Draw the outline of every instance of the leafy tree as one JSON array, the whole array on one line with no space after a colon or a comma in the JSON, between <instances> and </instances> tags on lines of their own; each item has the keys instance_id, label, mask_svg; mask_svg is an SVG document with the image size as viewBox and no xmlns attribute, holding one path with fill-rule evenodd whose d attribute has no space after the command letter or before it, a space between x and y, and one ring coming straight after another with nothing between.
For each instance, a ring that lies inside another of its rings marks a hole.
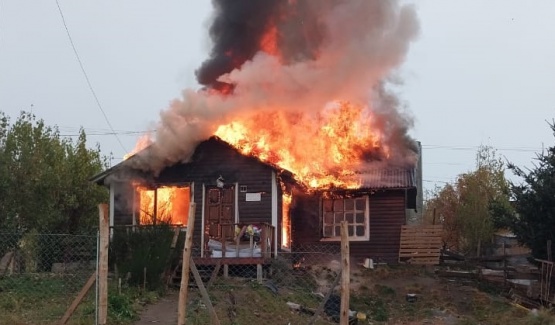
<instances>
[{"instance_id":1,"label":"leafy tree","mask_svg":"<svg viewBox=\"0 0 555 325\"><path fill-rule=\"evenodd\" d=\"M455 186L451 184L447 184L441 188L436 188L431 197L426 203L424 211L424 218L427 223L432 224L443 224L443 241L445 248L458 250L460 241L460 235L459 226L457 222L457 210L459 199L458 193Z\"/></svg>"},{"instance_id":2,"label":"leafy tree","mask_svg":"<svg viewBox=\"0 0 555 325\"><path fill-rule=\"evenodd\" d=\"M506 226L508 217L513 214L510 202L510 187L504 175L504 164L491 147L483 146L478 150L475 170L459 176L455 184L448 184L438 191L429 203L428 209L434 209L438 212L445 229L444 242L447 247L457 249L467 253L480 255L484 248L486 243L490 243L495 230Z\"/></svg>"},{"instance_id":3,"label":"leafy tree","mask_svg":"<svg viewBox=\"0 0 555 325\"><path fill-rule=\"evenodd\" d=\"M90 176L106 168L106 158L101 156L99 147L93 149L87 148L85 132L82 128L76 141L61 137L57 127L50 127L30 113L23 112L12 125L9 119L4 113L0 112L0 229L6 229L24 231L35 229L42 232L70 232L85 231L96 224L97 217L96 204L106 199L106 191L88 181Z\"/></svg>"},{"instance_id":4,"label":"leafy tree","mask_svg":"<svg viewBox=\"0 0 555 325\"><path fill-rule=\"evenodd\" d=\"M519 184L512 183L512 190L516 203L516 209L517 213L512 220L512 230L520 241L530 247L533 255L539 258L547 258L547 241L551 239L552 245L555 244L555 146L552 146L541 153L537 155L533 169L524 170L514 165L508 166L515 174L523 179L523 183ZM555 137L555 123L551 123L550 126Z\"/></svg>"}]
</instances>

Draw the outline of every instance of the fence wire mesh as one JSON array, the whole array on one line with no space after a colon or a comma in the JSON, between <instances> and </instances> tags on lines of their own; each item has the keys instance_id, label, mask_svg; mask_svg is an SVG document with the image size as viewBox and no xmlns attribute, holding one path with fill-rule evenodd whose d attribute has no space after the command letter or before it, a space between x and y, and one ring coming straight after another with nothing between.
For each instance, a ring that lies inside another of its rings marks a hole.
<instances>
[{"instance_id":1,"label":"fence wire mesh","mask_svg":"<svg viewBox=\"0 0 555 325\"><path fill-rule=\"evenodd\" d=\"M209 305L213 306L220 324L245 324L262 321L267 324L309 324L314 319L314 324L335 324L339 321L340 309L341 251L340 242L295 246L289 249L270 250L270 254L263 254L262 241L252 240L238 247L231 241L224 247L214 246L201 248L197 241L191 249L193 265L189 274L187 310L187 324L215 324L210 317ZM184 229L167 226L145 227L112 227L112 236L110 242L110 269L112 273L112 284L109 288L109 296L127 288L137 288L144 290L174 289L172 312L177 316L177 295L182 279L182 257L186 233ZM195 271L203 283L200 287L196 281ZM208 304L202 293L203 288L210 299ZM225 254L217 248L228 249ZM320 309L319 318L313 315Z\"/></svg>"},{"instance_id":2,"label":"fence wire mesh","mask_svg":"<svg viewBox=\"0 0 555 325\"><path fill-rule=\"evenodd\" d=\"M0 324L49 324L59 321L63 316L65 312L87 281L94 273L96 269L97 251L97 237L88 235L49 234L29 233L0 233ZM72 317L72 323L93 324L95 316L95 308L94 289L92 289Z\"/></svg>"},{"instance_id":3,"label":"fence wire mesh","mask_svg":"<svg viewBox=\"0 0 555 325\"><path fill-rule=\"evenodd\" d=\"M277 258L273 257L258 264L256 260L249 261L245 259L239 264L230 263L226 266L218 262L218 258L214 258L208 265L197 265L197 268L213 304L221 324L240 324L247 320L262 321L267 324L309 324L314 319L314 324L336 324L340 319L340 299L341 257L339 245L306 245L294 247L292 251L279 251ZM190 280L190 293L188 305L188 319L191 324L211 324L209 312L191 273ZM319 317L313 316L318 309L322 309Z\"/></svg>"}]
</instances>

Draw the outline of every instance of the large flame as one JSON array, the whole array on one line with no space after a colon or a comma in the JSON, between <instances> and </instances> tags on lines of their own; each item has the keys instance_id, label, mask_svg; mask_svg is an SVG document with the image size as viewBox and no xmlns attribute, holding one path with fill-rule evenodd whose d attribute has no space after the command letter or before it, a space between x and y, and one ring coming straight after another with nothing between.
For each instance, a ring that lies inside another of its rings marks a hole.
<instances>
[{"instance_id":1,"label":"large flame","mask_svg":"<svg viewBox=\"0 0 555 325\"><path fill-rule=\"evenodd\" d=\"M351 188L356 188L360 186L358 182L344 180L354 174L362 158L368 155L374 155L378 158L386 158L389 152L389 148L381 143L382 134L373 124L373 117L367 108L346 102L334 102L324 109L321 114L312 118L301 114L292 115L277 111L267 116L257 116L253 118L240 120L220 126L215 134L222 139L240 150L244 155L253 155L264 161L280 167L293 173L299 181L313 188L336 186Z\"/></svg>"}]
</instances>

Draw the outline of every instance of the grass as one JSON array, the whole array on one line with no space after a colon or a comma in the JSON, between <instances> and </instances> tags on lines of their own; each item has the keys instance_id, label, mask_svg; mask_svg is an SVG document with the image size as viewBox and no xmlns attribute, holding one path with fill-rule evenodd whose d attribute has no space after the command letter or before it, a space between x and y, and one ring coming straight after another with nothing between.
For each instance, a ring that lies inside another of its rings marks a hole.
<instances>
[{"instance_id":1,"label":"grass","mask_svg":"<svg viewBox=\"0 0 555 325\"><path fill-rule=\"evenodd\" d=\"M32 274L34 275L11 276L0 279L0 290L3 292L0 295L0 324L38 324L47 323L55 320L61 318L74 295L72 294L77 292L86 279L71 278L48 274ZM88 296L84 303L76 313L76 319L86 319L88 313L94 314L94 308L89 308L95 300ZM81 322L77 322L74 324L81 324Z\"/></svg>"},{"instance_id":2,"label":"grass","mask_svg":"<svg viewBox=\"0 0 555 325\"><path fill-rule=\"evenodd\" d=\"M0 279L0 324L20 325L51 324L61 319L68 307L81 289L87 279L57 275L46 273L7 276ZM117 288L110 288L108 303L108 317L111 324L129 324L138 318L138 313L144 305L155 302L159 295L159 292L144 292L137 288L123 288L121 295L117 293ZM94 323L95 315L95 291L93 287L85 297L69 320L68 325L82 325Z\"/></svg>"},{"instance_id":3,"label":"grass","mask_svg":"<svg viewBox=\"0 0 555 325\"><path fill-rule=\"evenodd\" d=\"M358 289L351 290L350 305L352 309L366 314L369 321L376 325L410 323L419 323L439 317L451 317L451 324L464 325L482 324L497 325L513 324L518 325L555 325L555 319L549 310L541 310L534 314L512 306L504 299L488 288L474 287L436 279L417 270L388 268L375 273L364 271L357 276ZM298 281L292 277L287 285L279 284L277 293L264 285L250 280L234 278L218 278L208 292L222 325L253 324L306 324L313 317L308 313L291 311L286 302L294 302L314 311L321 304L322 298L312 293L318 290L311 279L306 281L307 274L302 274ZM23 275L0 278L0 324L26 325L51 324L60 319L86 279L80 281L70 281L66 278L48 274ZM109 288L109 324L122 325L132 324L138 317L143 306L157 302L161 292L146 292L137 287L124 285L121 293L114 287ZM206 306L195 289L191 289L189 296L188 314L188 324L209 324L210 320ZM93 288L70 320L71 325L92 324L94 320L94 299L95 293ZM406 293L416 293L418 298L414 303L406 301ZM315 324L335 324L322 316ZM299 283L302 279L305 284Z\"/></svg>"}]
</instances>

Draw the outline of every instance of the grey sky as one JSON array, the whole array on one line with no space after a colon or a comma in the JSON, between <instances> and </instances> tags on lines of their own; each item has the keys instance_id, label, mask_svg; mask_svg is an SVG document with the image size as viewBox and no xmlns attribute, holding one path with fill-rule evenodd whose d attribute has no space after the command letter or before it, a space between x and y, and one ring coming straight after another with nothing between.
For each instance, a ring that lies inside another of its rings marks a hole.
<instances>
[{"instance_id":1,"label":"grey sky","mask_svg":"<svg viewBox=\"0 0 555 325\"><path fill-rule=\"evenodd\" d=\"M519 165L529 165L535 151L554 142L546 121L555 117L555 22L555 2L547 0L530 2L502 0L494 1L461 1L417 0L416 4L422 30L399 72L405 83L397 89L416 121L412 134L424 144L424 172L425 186L430 189L434 184L452 180L459 174L472 169L477 145L487 144L498 148L500 153ZM123 1L91 0L75 1L59 0L70 32L95 91L114 128L119 132L148 130L158 119L158 113L186 87L196 87L194 71L204 59L209 49L206 27L211 8L210 1ZM0 1L0 109L15 118L21 110L31 110L50 124L57 124L63 134L74 135L80 125L86 127L91 142L98 142L105 153L113 152L116 164L125 152L110 131L89 90L69 42L55 1ZM138 134L121 133L120 138L127 152L134 146Z\"/></svg>"}]
</instances>

